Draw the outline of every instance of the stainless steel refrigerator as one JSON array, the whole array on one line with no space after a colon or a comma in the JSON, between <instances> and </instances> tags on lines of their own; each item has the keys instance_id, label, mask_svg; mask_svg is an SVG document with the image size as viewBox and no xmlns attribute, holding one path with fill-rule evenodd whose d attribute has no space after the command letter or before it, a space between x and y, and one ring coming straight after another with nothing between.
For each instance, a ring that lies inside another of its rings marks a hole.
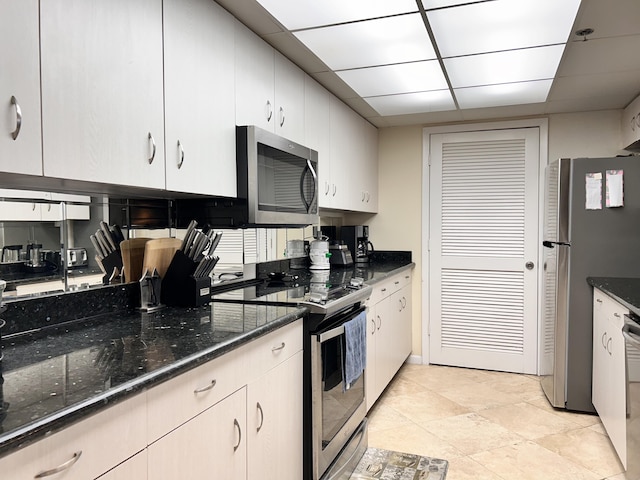
<instances>
[{"instance_id":1,"label":"stainless steel refrigerator","mask_svg":"<svg viewBox=\"0 0 640 480\"><path fill-rule=\"evenodd\" d=\"M543 233L543 324L541 373L543 390L553 407L585 412L595 412L591 399L592 353L592 288L586 280L589 276L640 277L640 157L616 157L611 158L594 158L560 159L547 165ZM616 205L620 197L620 186L623 192L623 206L607 207L608 197ZM598 181L602 190L598 196Z\"/></svg>"}]
</instances>

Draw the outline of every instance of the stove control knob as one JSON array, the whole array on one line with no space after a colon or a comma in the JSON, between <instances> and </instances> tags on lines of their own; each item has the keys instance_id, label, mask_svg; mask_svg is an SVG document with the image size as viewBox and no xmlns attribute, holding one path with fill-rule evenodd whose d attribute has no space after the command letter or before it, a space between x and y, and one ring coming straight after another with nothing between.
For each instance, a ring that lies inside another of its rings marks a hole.
<instances>
[{"instance_id":1,"label":"stove control knob","mask_svg":"<svg viewBox=\"0 0 640 480\"><path fill-rule=\"evenodd\" d=\"M308 299L309 302L321 304L325 299L326 301L326 296L321 293L317 292L310 292Z\"/></svg>"},{"instance_id":2,"label":"stove control knob","mask_svg":"<svg viewBox=\"0 0 640 480\"><path fill-rule=\"evenodd\" d=\"M350 281L350 285L351 287L360 288L362 287L364 283L364 279L360 277L352 277Z\"/></svg>"}]
</instances>

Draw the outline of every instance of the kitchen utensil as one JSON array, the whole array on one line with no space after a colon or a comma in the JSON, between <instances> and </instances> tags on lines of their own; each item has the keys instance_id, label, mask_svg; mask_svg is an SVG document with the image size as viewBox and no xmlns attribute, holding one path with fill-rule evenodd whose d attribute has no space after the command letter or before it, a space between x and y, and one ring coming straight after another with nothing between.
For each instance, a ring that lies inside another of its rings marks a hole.
<instances>
[{"instance_id":1,"label":"kitchen utensil","mask_svg":"<svg viewBox=\"0 0 640 480\"><path fill-rule=\"evenodd\" d=\"M104 236L108 244L111 249L111 251L113 251L117 250L117 245L109 226L106 222L102 221L101 220L100 225L101 230L104 234Z\"/></svg>"},{"instance_id":2,"label":"kitchen utensil","mask_svg":"<svg viewBox=\"0 0 640 480\"><path fill-rule=\"evenodd\" d=\"M212 240L211 245L208 251L208 255L212 255L220 242L222 237L223 233L224 232L220 231L218 232L217 232Z\"/></svg>"},{"instance_id":3,"label":"kitchen utensil","mask_svg":"<svg viewBox=\"0 0 640 480\"><path fill-rule=\"evenodd\" d=\"M206 248L209 243L209 237L202 232L196 231L195 237L191 248L188 255L192 260L197 261Z\"/></svg>"},{"instance_id":4,"label":"kitchen utensil","mask_svg":"<svg viewBox=\"0 0 640 480\"><path fill-rule=\"evenodd\" d=\"M102 259L107 255L105 251L103 249L96 236L97 235L91 234L90 237L91 242L96 252L96 256L101 259Z\"/></svg>"},{"instance_id":5,"label":"kitchen utensil","mask_svg":"<svg viewBox=\"0 0 640 480\"><path fill-rule=\"evenodd\" d=\"M111 248L111 246L102 230L98 230L97 232L96 230L95 236L103 252L105 257L115 250Z\"/></svg>"},{"instance_id":6,"label":"kitchen utensil","mask_svg":"<svg viewBox=\"0 0 640 480\"><path fill-rule=\"evenodd\" d=\"M219 257L215 256L211 256L207 255L201 260L192 276L195 278L202 278L210 276L210 275L218 261L219 261Z\"/></svg>"},{"instance_id":7,"label":"kitchen utensil","mask_svg":"<svg viewBox=\"0 0 640 480\"><path fill-rule=\"evenodd\" d=\"M143 270L153 271L154 267L157 271L158 275L163 279L174 255L176 251L180 249L182 241L176 238L161 238L149 240L146 244L143 265Z\"/></svg>"},{"instance_id":8,"label":"kitchen utensil","mask_svg":"<svg viewBox=\"0 0 640 480\"><path fill-rule=\"evenodd\" d=\"M188 250L188 248L191 244L194 233L197 223L194 219L189 224L182 243L180 249L182 252L186 254Z\"/></svg>"},{"instance_id":9,"label":"kitchen utensil","mask_svg":"<svg viewBox=\"0 0 640 480\"><path fill-rule=\"evenodd\" d=\"M133 239L125 240L120 243L120 247L123 263L123 271L125 282L134 282L139 281L142 276L145 250L146 243L151 239L148 238L135 238Z\"/></svg>"}]
</instances>

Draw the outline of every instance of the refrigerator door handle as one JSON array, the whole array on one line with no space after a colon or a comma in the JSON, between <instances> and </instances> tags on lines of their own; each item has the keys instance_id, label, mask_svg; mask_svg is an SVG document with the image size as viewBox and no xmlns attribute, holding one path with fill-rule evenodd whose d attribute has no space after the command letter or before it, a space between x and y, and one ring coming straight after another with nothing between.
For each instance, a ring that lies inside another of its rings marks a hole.
<instances>
[{"instance_id":1,"label":"refrigerator door handle","mask_svg":"<svg viewBox=\"0 0 640 480\"><path fill-rule=\"evenodd\" d=\"M571 246L570 242L562 242L548 241L546 240L542 242L543 246L547 248L555 248L555 245L564 246Z\"/></svg>"}]
</instances>

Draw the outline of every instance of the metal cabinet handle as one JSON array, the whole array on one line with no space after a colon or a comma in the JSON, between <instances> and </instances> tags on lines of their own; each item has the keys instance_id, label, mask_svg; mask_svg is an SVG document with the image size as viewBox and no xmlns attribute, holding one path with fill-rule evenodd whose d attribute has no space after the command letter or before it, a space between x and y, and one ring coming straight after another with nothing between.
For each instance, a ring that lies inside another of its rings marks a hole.
<instances>
[{"instance_id":1,"label":"metal cabinet handle","mask_svg":"<svg viewBox=\"0 0 640 480\"><path fill-rule=\"evenodd\" d=\"M370 201L370 194L367 190L366 194L367 196L366 202L369 203Z\"/></svg>"},{"instance_id":2,"label":"metal cabinet handle","mask_svg":"<svg viewBox=\"0 0 640 480\"><path fill-rule=\"evenodd\" d=\"M177 164L177 168L179 169L182 167L184 160L184 149L179 139L177 142L177 146L180 152L180 158Z\"/></svg>"},{"instance_id":3,"label":"metal cabinet handle","mask_svg":"<svg viewBox=\"0 0 640 480\"><path fill-rule=\"evenodd\" d=\"M259 432L261 429L263 425L264 419L264 413L260 403L258 401L257 404L257 409L260 414L260 422L257 428L257 432Z\"/></svg>"},{"instance_id":4,"label":"metal cabinet handle","mask_svg":"<svg viewBox=\"0 0 640 480\"><path fill-rule=\"evenodd\" d=\"M620 318L621 317L619 313L615 312L614 315L616 318Z\"/></svg>"},{"instance_id":5,"label":"metal cabinet handle","mask_svg":"<svg viewBox=\"0 0 640 480\"><path fill-rule=\"evenodd\" d=\"M406 309L407 302L406 297L403 296L401 301L402 301L403 310L405 307Z\"/></svg>"},{"instance_id":6,"label":"metal cabinet handle","mask_svg":"<svg viewBox=\"0 0 640 480\"><path fill-rule=\"evenodd\" d=\"M273 111L271 107L271 103L268 99L265 106L266 119L268 123L271 119L273 114Z\"/></svg>"},{"instance_id":7,"label":"metal cabinet handle","mask_svg":"<svg viewBox=\"0 0 640 480\"><path fill-rule=\"evenodd\" d=\"M611 349L612 337L608 337L610 338L608 339L606 349L610 356L612 354L611 351Z\"/></svg>"},{"instance_id":8,"label":"metal cabinet handle","mask_svg":"<svg viewBox=\"0 0 640 480\"><path fill-rule=\"evenodd\" d=\"M152 145L152 153L148 161L149 164L152 164L155 158L156 152L156 144L154 138L151 133L150 131L148 134L148 140L150 140Z\"/></svg>"},{"instance_id":9,"label":"metal cabinet handle","mask_svg":"<svg viewBox=\"0 0 640 480\"><path fill-rule=\"evenodd\" d=\"M378 314L377 318L378 320L378 325L377 329L379 330L381 327L381 318Z\"/></svg>"},{"instance_id":10,"label":"metal cabinet handle","mask_svg":"<svg viewBox=\"0 0 640 480\"><path fill-rule=\"evenodd\" d=\"M15 96L11 96L11 104L15 106L16 118L16 128L11 134L13 140L16 140L19 134L21 129L22 117L21 109L19 104Z\"/></svg>"},{"instance_id":11,"label":"metal cabinet handle","mask_svg":"<svg viewBox=\"0 0 640 480\"><path fill-rule=\"evenodd\" d=\"M328 195L330 190L330 186L328 182L325 182L325 195Z\"/></svg>"},{"instance_id":12,"label":"metal cabinet handle","mask_svg":"<svg viewBox=\"0 0 640 480\"><path fill-rule=\"evenodd\" d=\"M607 335L605 331L602 336L601 341L603 348L607 349L606 348L606 343L605 338L606 340L606 335Z\"/></svg>"},{"instance_id":13,"label":"metal cabinet handle","mask_svg":"<svg viewBox=\"0 0 640 480\"><path fill-rule=\"evenodd\" d=\"M72 457L68 460L60 465L52 469L43 471L35 475L34 478L42 478L54 475L68 469L74 465L79 459L82 454L81 450L74 453Z\"/></svg>"},{"instance_id":14,"label":"metal cabinet handle","mask_svg":"<svg viewBox=\"0 0 640 480\"><path fill-rule=\"evenodd\" d=\"M361 193L361 202L364 202L366 197L366 194L363 190Z\"/></svg>"},{"instance_id":15,"label":"metal cabinet handle","mask_svg":"<svg viewBox=\"0 0 640 480\"><path fill-rule=\"evenodd\" d=\"M372 322L373 328L371 333L374 334L375 334L376 326L375 319L372 319Z\"/></svg>"},{"instance_id":16,"label":"metal cabinet handle","mask_svg":"<svg viewBox=\"0 0 640 480\"><path fill-rule=\"evenodd\" d=\"M394 283L395 285L399 285L400 282L399 281L395 281Z\"/></svg>"},{"instance_id":17,"label":"metal cabinet handle","mask_svg":"<svg viewBox=\"0 0 640 480\"><path fill-rule=\"evenodd\" d=\"M337 192L337 187L334 183L333 188L333 195L331 196L335 197Z\"/></svg>"},{"instance_id":18,"label":"metal cabinet handle","mask_svg":"<svg viewBox=\"0 0 640 480\"><path fill-rule=\"evenodd\" d=\"M400 313L403 309L402 299L398 299L399 305L399 311Z\"/></svg>"},{"instance_id":19,"label":"metal cabinet handle","mask_svg":"<svg viewBox=\"0 0 640 480\"><path fill-rule=\"evenodd\" d=\"M35 211L36 209L37 204L36 203L32 203L32 211Z\"/></svg>"},{"instance_id":20,"label":"metal cabinet handle","mask_svg":"<svg viewBox=\"0 0 640 480\"><path fill-rule=\"evenodd\" d=\"M285 342L281 342L281 345L276 347L272 347L272 352L275 352L281 350L285 348Z\"/></svg>"},{"instance_id":21,"label":"metal cabinet handle","mask_svg":"<svg viewBox=\"0 0 640 480\"><path fill-rule=\"evenodd\" d=\"M382 293L386 292L387 289L386 288L382 288L381 291Z\"/></svg>"},{"instance_id":22,"label":"metal cabinet handle","mask_svg":"<svg viewBox=\"0 0 640 480\"><path fill-rule=\"evenodd\" d=\"M238 443L233 447L234 453L238 449L241 443L242 435L241 428L239 423L237 419L234 419L234 426L237 428L238 432Z\"/></svg>"},{"instance_id":23,"label":"metal cabinet handle","mask_svg":"<svg viewBox=\"0 0 640 480\"><path fill-rule=\"evenodd\" d=\"M281 107L279 108L280 116L280 123L279 121L280 127L284 127L283 126L285 122L285 117L283 107Z\"/></svg>"},{"instance_id":24,"label":"metal cabinet handle","mask_svg":"<svg viewBox=\"0 0 640 480\"><path fill-rule=\"evenodd\" d=\"M214 388L216 384L216 380L214 379L213 379L210 384L204 387L198 388L194 390L194 394L195 394L203 393L210 390Z\"/></svg>"},{"instance_id":25,"label":"metal cabinet handle","mask_svg":"<svg viewBox=\"0 0 640 480\"><path fill-rule=\"evenodd\" d=\"M602 303L602 299L599 298L597 299L596 300L597 303Z\"/></svg>"}]
</instances>

